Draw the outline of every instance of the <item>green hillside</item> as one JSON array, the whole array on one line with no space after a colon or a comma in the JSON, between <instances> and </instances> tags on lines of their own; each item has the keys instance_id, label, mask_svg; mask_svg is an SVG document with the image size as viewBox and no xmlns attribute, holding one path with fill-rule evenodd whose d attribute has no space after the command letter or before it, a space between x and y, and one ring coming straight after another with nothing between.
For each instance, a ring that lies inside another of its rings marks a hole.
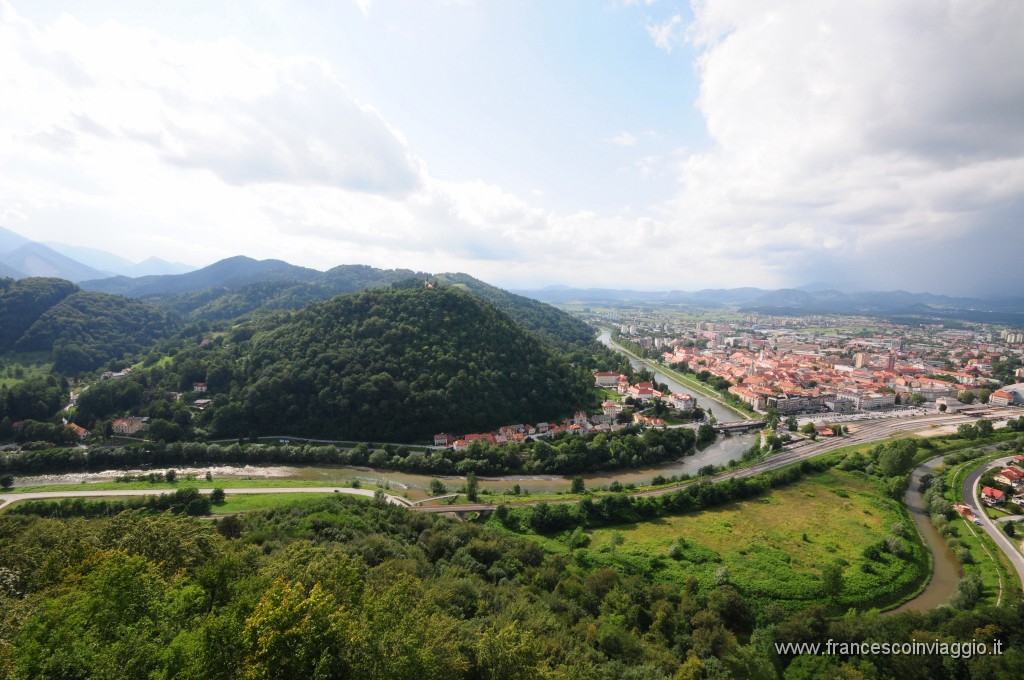
<instances>
[{"instance_id":1,"label":"green hillside","mask_svg":"<svg viewBox=\"0 0 1024 680\"><path fill-rule=\"evenodd\" d=\"M381 269L363 265L341 265L324 272L294 266L278 260L255 260L244 257L232 257L196 271L178 275L151 276L134 279L120 277L83 283L86 289L137 297L190 320L220 321L239 318L255 312L300 309L311 302L327 300L337 295L390 286L409 279L432 280L464 289L485 300L553 347L563 351L577 350L592 344L594 333L588 325L551 305L508 292L463 273L446 273L435 276L406 269Z\"/></svg>"},{"instance_id":2,"label":"green hillside","mask_svg":"<svg viewBox=\"0 0 1024 680\"><path fill-rule=\"evenodd\" d=\"M255 336L238 361L247 367L243 387L227 408L237 412L217 419L217 434L290 433L328 437L403 441L426 437L438 431L488 429L507 423L549 420L569 414L589 392L588 374L574 369L503 314L473 295L450 288L428 289L419 287L368 291L312 305L275 330Z\"/></svg>"},{"instance_id":3,"label":"green hillside","mask_svg":"<svg viewBox=\"0 0 1024 680\"><path fill-rule=\"evenodd\" d=\"M55 360L54 370L63 373L74 373L96 369L112 359L143 350L159 339L170 335L174 325L165 313L145 303L118 296L79 290L64 297L41 313L16 340L13 349L20 352L53 351ZM36 307L33 313L44 306L50 299L41 294L36 297ZM56 282L52 287L63 290ZM73 286L59 280L50 280Z\"/></svg>"},{"instance_id":4,"label":"green hillside","mask_svg":"<svg viewBox=\"0 0 1024 680\"><path fill-rule=\"evenodd\" d=\"M62 279L36 277L17 280L0 278L0 352L12 351L15 344L30 327L46 312L57 303L78 290L77 285Z\"/></svg>"},{"instance_id":5,"label":"green hillside","mask_svg":"<svg viewBox=\"0 0 1024 680\"><path fill-rule=\"evenodd\" d=\"M498 309L514 319L525 328L535 333L546 342L565 351L593 343L595 334L593 329L584 322L551 305L506 291L462 273L439 274L436 279L443 283L464 286L466 290L484 299Z\"/></svg>"}]
</instances>

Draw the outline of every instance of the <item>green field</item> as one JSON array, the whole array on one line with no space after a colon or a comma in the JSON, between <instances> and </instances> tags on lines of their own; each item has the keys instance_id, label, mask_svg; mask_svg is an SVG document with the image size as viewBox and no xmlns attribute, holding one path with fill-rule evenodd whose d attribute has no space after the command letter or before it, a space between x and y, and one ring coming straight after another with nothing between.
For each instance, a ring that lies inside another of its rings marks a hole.
<instances>
[{"instance_id":1,"label":"green field","mask_svg":"<svg viewBox=\"0 0 1024 680\"><path fill-rule=\"evenodd\" d=\"M276 508L283 508L301 505L333 495L332 493L282 493L275 494L227 495L224 503L212 507L211 514L222 515Z\"/></svg>"},{"instance_id":2,"label":"green field","mask_svg":"<svg viewBox=\"0 0 1024 680\"><path fill-rule=\"evenodd\" d=\"M860 473L830 470L759 498L702 512L592 530L590 547L576 551L577 559L618 568L627 572L652 575L656 580L682 583L692 574L707 588L724 576L748 598L764 603L774 601L791 611L820 602L837 614L850 608L892 607L917 591L928 572L927 556L902 506L879 492L872 479ZM897 522L905 525L907 558L902 559L883 551L877 560L865 558L864 549L887 539ZM825 596L821 575L823 565L836 564L842 569L842 588L836 596ZM534 537L548 549L570 553L562 537Z\"/></svg>"},{"instance_id":3,"label":"green field","mask_svg":"<svg viewBox=\"0 0 1024 680\"><path fill-rule=\"evenodd\" d=\"M27 380L44 377L50 373L53 363L52 353L46 352L24 352L22 353L9 353L0 355L0 387L11 387Z\"/></svg>"}]
</instances>

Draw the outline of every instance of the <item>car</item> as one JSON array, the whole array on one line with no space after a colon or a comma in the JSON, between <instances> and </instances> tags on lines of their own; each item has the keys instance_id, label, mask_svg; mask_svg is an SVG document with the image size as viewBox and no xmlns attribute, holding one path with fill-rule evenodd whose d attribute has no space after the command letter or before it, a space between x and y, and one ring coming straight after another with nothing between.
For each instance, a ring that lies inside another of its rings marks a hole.
<instances>
[{"instance_id":1,"label":"car","mask_svg":"<svg viewBox=\"0 0 1024 680\"><path fill-rule=\"evenodd\" d=\"M974 524L975 524L980 526L982 523L980 519L976 518L973 520Z\"/></svg>"}]
</instances>

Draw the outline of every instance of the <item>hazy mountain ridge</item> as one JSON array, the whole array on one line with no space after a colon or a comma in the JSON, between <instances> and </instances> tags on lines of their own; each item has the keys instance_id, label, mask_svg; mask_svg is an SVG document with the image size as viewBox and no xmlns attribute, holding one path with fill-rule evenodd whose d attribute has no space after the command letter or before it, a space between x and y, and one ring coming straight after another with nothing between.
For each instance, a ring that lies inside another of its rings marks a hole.
<instances>
[{"instance_id":1,"label":"hazy mountain ridge","mask_svg":"<svg viewBox=\"0 0 1024 680\"><path fill-rule=\"evenodd\" d=\"M941 314L960 311L1024 314L1024 297L962 298L926 293L911 293L903 290L848 293L830 289L823 290L782 289L771 291L757 288L709 289L692 292L674 291L645 291L602 289L567 289L562 286L532 290L518 290L519 294L554 304L591 304L640 303L685 304L707 307L733 306L742 311L776 313L923 314L932 313Z\"/></svg>"},{"instance_id":2,"label":"hazy mountain ridge","mask_svg":"<svg viewBox=\"0 0 1024 680\"><path fill-rule=\"evenodd\" d=\"M106 273L65 256L40 243L30 242L14 249L0 254L0 262L26 276L35 277L55 277L77 282L106 275Z\"/></svg>"},{"instance_id":3,"label":"hazy mountain ridge","mask_svg":"<svg viewBox=\"0 0 1024 680\"><path fill-rule=\"evenodd\" d=\"M152 275L168 275L186 273L196 268L184 264L171 262L154 256L137 263L112 253L98 249L86 248L55 242L46 242L45 245L65 256L113 276L126 276L134 278Z\"/></svg>"},{"instance_id":4,"label":"hazy mountain ridge","mask_svg":"<svg viewBox=\"0 0 1024 680\"><path fill-rule=\"evenodd\" d=\"M138 263L100 249L75 246L61 243L35 241L6 228L0 227L0 277L16 278L41 277L56 277L78 283L85 280L105 278L117 275L133 277L156 274L177 274L191 271L192 267L152 257Z\"/></svg>"},{"instance_id":5,"label":"hazy mountain ridge","mask_svg":"<svg viewBox=\"0 0 1024 680\"><path fill-rule=\"evenodd\" d=\"M173 275L159 275L131 278L122 276L84 281L81 286L88 290L118 294L134 297L191 292L214 287L237 288L253 283L277 280L312 282L323 274L319 271L294 265L276 259L258 260L244 256L234 256L214 263L206 267L183 274Z\"/></svg>"}]
</instances>

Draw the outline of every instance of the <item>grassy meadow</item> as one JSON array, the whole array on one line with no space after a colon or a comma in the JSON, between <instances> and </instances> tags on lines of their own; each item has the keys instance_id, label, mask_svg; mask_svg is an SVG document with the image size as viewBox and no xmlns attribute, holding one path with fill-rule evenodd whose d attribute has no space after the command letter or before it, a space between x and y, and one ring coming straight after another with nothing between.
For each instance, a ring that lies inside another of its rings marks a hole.
<instances>
[{"instance_id":1,"label":"grassy meadow","mask_svg":"<svg viewBox=\"0 0 1024 680\"><path fill-rule=\"evenodd\" d=\"M929 570L926 553L901 505L881 494L872 480L860 473L832 469L758 498L700 512L591 530L589 547L575 550L576 559L619 568L631 573L650 574L655 580L682 583L692 575L708 588L725 578L747 597L766 603L771 600L792 611L819 602L839 613L853 607L861 609L894 606L917 591ZM907 553L903 559L883 550L872 560L864 551L885 542L899 522L907 529L901 541ZM838 566L843 577L840 591L827 595L821 573L826 564ZM564 537L533 537L548 549L570 553Z\"/></svg>"},{"instance_id":2,"label":"grassy meadow","mask_svg":"<svg viewBox=\"0 0 1024 680\"><path fill-rule=\"evenodd\" d=\"M51 352L23 352L21 353L9 353L0 355L0 387L12 387L27 380L45 377L49 374L53 365L53 358Z\"/></svg>"}]
</instances>

